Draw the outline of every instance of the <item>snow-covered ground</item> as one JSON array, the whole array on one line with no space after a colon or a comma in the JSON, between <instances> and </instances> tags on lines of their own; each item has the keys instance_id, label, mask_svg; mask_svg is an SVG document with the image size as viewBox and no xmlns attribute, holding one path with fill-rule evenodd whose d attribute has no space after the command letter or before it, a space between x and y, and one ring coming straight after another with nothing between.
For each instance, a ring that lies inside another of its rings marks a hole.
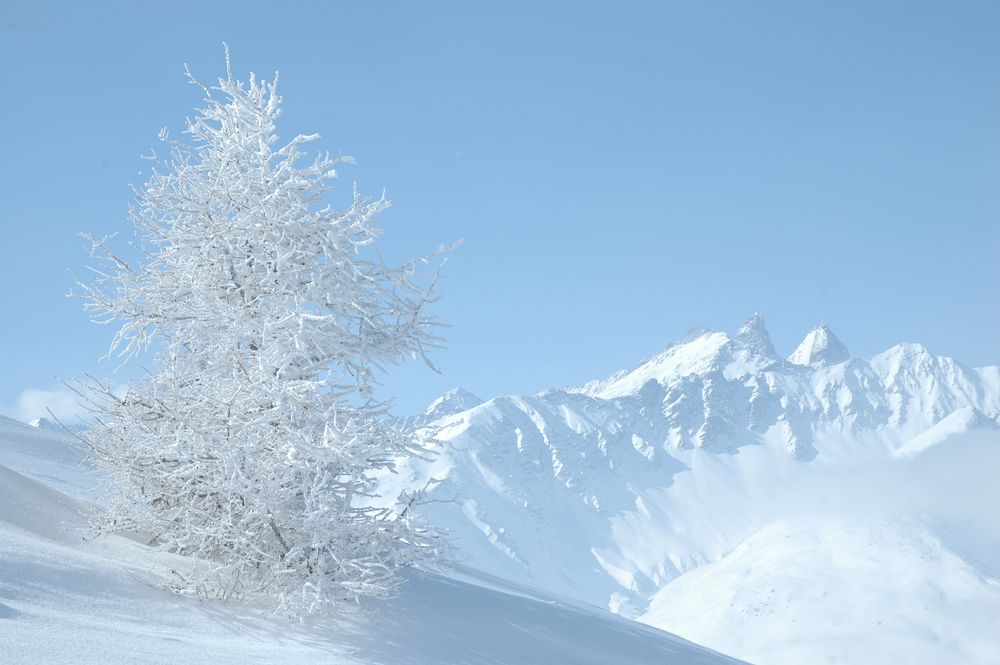
<instances>
[{"instance_id":1,"label":"snow-covered ground","mask_svg":"<svg viewBox=\"0 0 1000 665\"><path fill-rule=\"evenodd\" d=\"M717 664L737 662L665 633L581 604L558 600L470 570L414 574L397 599L372 604L348 617L294 623L265 615L235 603L207 602L175 596L151 587L144 579L184 563L118 536L91 539L85 516L93 507L94 479L81 468L79 451L57 433L4 419L0 421L0 662L27 665L158 663L166 664L329 663L384 665L478 664L486 665L555 664Z\"/></svg>"},{"instance_id":2,"label":"snow-covered ground","mask_svg":"<svg viewBox=\"0 0 1000 665\"><path fill-rule=\"evenodd\" d=\"M776 521L758 531L720 560L700 567L667 584L653 598L649 610L639 620L651 625L668 626L681 634L760 663L997 663L1000 628L1000 582L955 548L948 535L919 520L878 518L868 519L820 518Z\"/></svg>"}]
</instances>

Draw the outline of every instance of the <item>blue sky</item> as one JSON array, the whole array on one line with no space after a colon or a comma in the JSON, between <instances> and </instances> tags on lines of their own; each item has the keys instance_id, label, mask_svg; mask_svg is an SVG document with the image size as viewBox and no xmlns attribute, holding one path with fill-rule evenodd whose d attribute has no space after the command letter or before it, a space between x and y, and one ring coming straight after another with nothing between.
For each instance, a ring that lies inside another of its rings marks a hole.
<instances>
[{"instance_id":1,"label":"blue sky","mask_svg":"<svg viewBox=\"0 0 1000 665\"><path fill-rule=\"evenodd\" d=\"M0 301L3 305L0 409L15 416L44 401L60 378L113 369L97 363L113 331L89 324L78 302L62 297L87 261L76 232L126 233L129 190L160 127L179 128L201 99L181 74L185 61L205 80L223 72L222 40L230 44L237 74L281 72L285 111L282 133L320 132L322 147L356 156L359 164L344 171L343 187L377 193L384 187L397 205L383 217L385 255L400 260L461 238L465 243L449 260L436 313L449 324L449 347L435 354L440 376L413 362L385 376L386 394L398 395L400 413L418 410L444 389L459 384L484 397L582 382L635 363L697 324L732 331L753 310L764 313L777 348L787 354L812 325L825 320L857 355L870 355L907 339L972 365L1000 364L1000 39L1000 2L423 3L419 2L155 3L28 3L7 0L0 9L0 54L5 65L0 121L5 131L0 177L3 187Z\"/></svg>"}]
</instances>

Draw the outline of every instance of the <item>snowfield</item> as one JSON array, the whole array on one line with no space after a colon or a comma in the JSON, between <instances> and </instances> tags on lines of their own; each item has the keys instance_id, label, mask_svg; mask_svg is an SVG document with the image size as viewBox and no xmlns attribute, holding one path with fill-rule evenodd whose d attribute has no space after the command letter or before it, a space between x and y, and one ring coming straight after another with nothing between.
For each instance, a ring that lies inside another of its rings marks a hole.
<instances>
[{"instance_id":1,"label":"snowfield","mask_svg":"<svg viewBox=\"0 0 1000 665\"><path fill-rule=\"evenodd\" d=\"M692 639L699 639L759 663L805 663L821 654L827 663L995 663L998 652L1000 582L954 548L947 536L921 521L818 519L777 521L761 529L720 560L675 579L656 594L641 621L656 626L667 626Z\"/></svg>"},{"instance_id":2,"label":"snowfield","mask_svg":"<svg viewBox=\"0 0 1000 665\"><path fill-rule=\"evenodd\" d=\"M80 469L78 451L58 434L0 418L0 642L4 664L154 664L337 663L371 665L619 663L718 664L737 662L665 633L580 604L562 602L472 571L414 574L398 598L370 605L351 616L296 624L234 603L204 602L159 591L144 581L184 562L121 537L90 538L85 514L92 509L94 479Z\"/></svg>"}]
</instances>

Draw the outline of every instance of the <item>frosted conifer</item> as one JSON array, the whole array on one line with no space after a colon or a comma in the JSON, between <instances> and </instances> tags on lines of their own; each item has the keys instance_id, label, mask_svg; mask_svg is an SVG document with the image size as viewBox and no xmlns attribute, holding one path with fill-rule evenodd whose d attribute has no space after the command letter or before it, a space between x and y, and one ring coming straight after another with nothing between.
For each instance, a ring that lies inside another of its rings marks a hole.
<instances>
[{"instance_id":1,"label":"frosted conifer","mask_svg":"<svg viewBox=\"0 0 1000 665\"><path fill-rule=\"evenodd\" d=\"M156 164L129 214L137 232L138 262L118 258L105 241L89 237L101 265L93 282L82 285L87 309L95 320L119 326L110 351L128 359L151 348L155 357L145 379L132 383L122 398L107 389L90 393L98 424L85 435L99 464L107 473L114 497L101 523L106 530L140 532L162 548L191 558L193 566L173 571L165 584L177 591L213 597L268 597L291 613L320 611L363 596L385 596L398 584L400 567L438 551L440 540L413 516L411 496L394 508L371 508L376 476L419 448L387 418L387 404L372 397L373 371L436 346L435 321L424 312L434 290L418 285L425 257L395 268L383 264L371 247L380 234L374 220L390 203L354 194L352 203L342 211L324 203L339 160L322 155L307 161L303 149L318 136L300 136L280 145L274 128L281 109L276 82L234 80L227 55L227 76L210 89L188 75L205 92L205 105L186 125L184 142L160 133L169 153Z\"/></svg>"}]
</instances>

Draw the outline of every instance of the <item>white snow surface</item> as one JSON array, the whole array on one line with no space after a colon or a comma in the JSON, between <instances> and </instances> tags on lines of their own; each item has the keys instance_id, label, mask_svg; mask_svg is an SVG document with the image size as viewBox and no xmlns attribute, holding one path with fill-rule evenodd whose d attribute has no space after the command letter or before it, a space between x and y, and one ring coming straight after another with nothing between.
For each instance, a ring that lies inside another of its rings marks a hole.
<instances>
[{"instance_id":1,"label":"white snow surface","mask_svg":"<svg viewBox=\"0 0 1000 665\"><path fill-rule=\"evenodd\" d=\"M755 663L939 663L946 652L965 663L1000 663L1000 513L1000 369L993 367L975 369L907 342L868 359L854 358L826 326L812 330L788 361L776 353L760 316L755 314L735 335L698 329L633 369L574 388L548 390L533 396L503 396L424 425L422 435L440 453L433 462L412 461L386 480L387 488L435 483L427 509L435 522L450 529L463 563L475 569L609 609Z\"/></svg>"},{"instance_id":2,"label":"white snow surface","mask_svg":"<svg viewBox=\"0 0 1000 665\"><path fill-rule=\"evenodd\" d=\"M683 634L741 654L758 663L798 663L821 662L852 663L997 663L1000 616L996 609L1000 583L956 550L946 531L937 531L921 520L820 518L778 520L760 529L719 561L705 565L669 583L654 596L648 612L640 618L644 623L669 626Z\"/></svg>"},{"instance_id":3,"label":"white snow surface","mask_svg":"<svg viewBox=\"0 0 1000 665\"><path fill-rule=\"evenodd\" d=\"M148 585L148 579L187 562L120 537L92 538L86 517L93 507L94 480L80 465L80 450L60 434L2 419L0 426L0 662L7 664L167 664L336 663L365 665L652 664L720 664L737 662L655 629L579 603L564 601L473 571L454 569L445 574L413 573L398 599L371 604L347 616L298 623L261 613L251 606L175 596Z\"/></svg>"}]
</instances>

